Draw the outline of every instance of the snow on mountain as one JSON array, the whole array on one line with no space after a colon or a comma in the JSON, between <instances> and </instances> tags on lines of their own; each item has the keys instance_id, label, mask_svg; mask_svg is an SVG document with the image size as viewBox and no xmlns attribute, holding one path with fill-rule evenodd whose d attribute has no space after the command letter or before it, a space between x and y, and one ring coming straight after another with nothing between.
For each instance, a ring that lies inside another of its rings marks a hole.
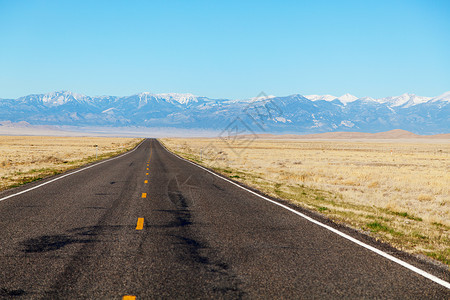
<instances>
[{"instance_id":1,"label":"snow on mountain","mask_svg":"<svg viewBox=\"0 0 450 300\"><path fill-rule=\"evenodd\" d=\"M110 108L105 110L104 110L100 113L106 113L111 114L115 113L113 112L118 110L115 108Z\"/></svg>"},{"instance_id":2,"label":"snow on mountain","mask_svg":"<svg viewBox=\"0 0 450 300\"><path fill-rule=\"evenodd\" d=\"M274 98L277 96L271 95L265 95L267 96L261 96L255 97L248 99L251 101L249 102L256 101L265 100ZM238 101L240 101L239 99Z\"/></svg>"},{"instance_id":3,"label":"snow on mountain","mask_svg":"<svg viewBox=\"0 0 450 300\"><path fill-rule=\"evenodd\" d=\"M403 93L405 94L403 94L399 96L388 97L377 99L376 101L380 103L386 104L391 107L397 107L401 106L405 108L415 105L425 103L432 99L431 97L424 97L413 94Z\"/></svg>"},{"instance_id":4,"label":"snow on mountain","mask_svg":"<svg viewBox=\"0 0 450 300\"><path fill-rule=\"evenodd\" d=\"M353 124L353 122L346 120L342 120L344 121L341 121L340 125L342 125L350 128L355 126L355 124Z\"/></svg>"},{"instance_id":5,"label":"snow on mountain","mask_svg":"<svg viewBox=\"0 0 450 300\"><path fill-rule=\"evenodd\" d=\"M405 108L429 102L430 101L450 101L450 91L434 98L428 97L418 96L414 94L410 94L406 93L399 96L395 96L376 99L369 97L365 97L359 98L353 95L347 93L339 97L336 97L332 95L309 95L303 96L312 101L317 101L322 100L329 101L338 100L345 105L349 103L354 102L358 100L367 101L374 101L378 103L385 104L390 107L401 107Z\"/></svg>"},{"instance_id":6,"label":"snow on mountain","mask_svg":"<svg viewBox=\"0 0 450 300\"><path fill-rule=\"evenodd\" d=\"M42 98L42 102L47 105L51 105L53 106L60 105L64 104L73 100L80 102L85 102L87 97L85 95L74 93L67 91L59 91L61 92L56 92L45 94L44 94Z\"/></svg>"},{"instance_id":7,"label":"snow on mountain","mask_svg":"<svg viewBox=\"0 0 450 300\"><path fill-rule=\"evenodd\" d=\"M27 102L31 101L38 102L48 107L59 106L73 101L78 103L82 103L89 102L90 98L84 95L70 92L71 91L59 91L45 94L35 94L24 97L17 99L19 101L23 101Z\"/></svg>"},{"instance_id":8,"label":"snow on mountain","mask_svg":"<svg viewBox=\"0 0 450 300\"><path fill-rule=\"evenodd\" d=\"M450 102L450 91L448 91L444 93L443 94L438 96L431 99L431 102L435 102L439 101L446 102Z\"/></svg>"},{"instance_id":9,"label":"snow on mountain","mask_svg":"<svg viewBox=\"0 0 450 300\"><path fill-rule=\"evenodd\" d=\"M155 96L158 98L168 99L172 99L181 104L186 104L194 102L198 102L198 98L194 95L189 93L181 94L183 93L163 93L161 94L156 94Z\"/></svg>"},{"instance_id":10,"label":"snow on mountain","mask_svg":"<svg viewBox=\"0 0 450 300\"><path fill-rule=\"evenodd\" d=\"M376 102L376 100L374 98L366 96L367 97L363 97L358 99L359 101L368 102Z\"/></svg>"},{"instance_id":11,"label":"snow on mountain","mask_svg":"<svg viewBox=\"0 0 450 300\"><path fill-rule=\"evenodd\" d=\"M155 94L148 92L143 92L129 97L137 97L139 100L139 105L140 107L154 101L159 103L164 102L173 104L177 105L179 104L185 106L190 104L195 103L201 102L201 98L205 97L198 97L192 94L188 93L167 93Z\"/></svg>"},{"instance_id":12,"label":"snow on mountain","mask_svg":"<svg viewBox=\"0 0 450 300\"><path fill-rule=\"evenodd\" d=\"M313 101L317 101L322 100L327 101L332 101L338 98L332 95L305 95L303 96L309 100Z\"/></svg>"},{"instance_id":13,"label":"snow on mountain","mask_svg":"<svg viewBox=\"0 0 450 300\"><path fill-rule=\"evenodd\" d=\"M303 96L306 98L312 101L317 101L321 100L328 101L332 101L337 99L342 103L345 105L348 103L356 101L359 98L355 96L348 93L338 97L328 94L326 95L309 95Z\"/></svg>"},{"instance_id":14,"label":"snow on mountain","mask_svg":"<svg viewBox=\"0 0 450 300\"><path fill-rule=\"evenodd\" d=\"M348 93L345 94L337 98L341 103L345 104L356 101L359 98L355 96Z\"/></svg>"}]
</instances>

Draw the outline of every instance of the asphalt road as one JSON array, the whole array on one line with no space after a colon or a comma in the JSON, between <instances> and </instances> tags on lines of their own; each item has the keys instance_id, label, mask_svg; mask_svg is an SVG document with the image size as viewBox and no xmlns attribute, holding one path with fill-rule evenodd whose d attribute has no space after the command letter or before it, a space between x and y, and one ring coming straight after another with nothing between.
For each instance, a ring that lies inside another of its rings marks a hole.
<instances>
[{"instance_id":1,"label":"asphalt road","mask_svg":"<svg viewBox=\"0 0 450 300\"><path fill-rule=\"evenodd\" d=\"M205 298L286 298L290 299L325 298L450 299L449 289L283 208L267 201L167 152L156 140L147 140L134 151L117 159L111 160L0 202L0 298L63 299L122 299L127 295L140 299ZM411 262L449 282L448 272L436 270L427 263ZM0 199L43 183L38 182L1 193Z\"/></svg>"}]
</instances>

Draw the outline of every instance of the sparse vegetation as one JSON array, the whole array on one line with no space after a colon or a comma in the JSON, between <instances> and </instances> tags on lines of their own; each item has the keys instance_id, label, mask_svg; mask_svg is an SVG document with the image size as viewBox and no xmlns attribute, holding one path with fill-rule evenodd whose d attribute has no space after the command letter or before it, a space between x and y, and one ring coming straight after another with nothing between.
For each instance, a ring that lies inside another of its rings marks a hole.
<instances>
[{"instance_id":1,"label":"sparse vegetation","mask_svg":"<svg viewBox=\"0 0 450 300\"><path fill-rule=\"evenodd\" d=\"M120 138L75 137L47 137L25 136L0 136L0 190L15 187L66 171L94 161L104 159L116 155L132 148L140 141L140 139Z\"/></svg>"},{"instance_id":2,"label":"sparse vegetation","mask_svg":"<svg viewBox=\"0 0 450 300\"><path fill-rule=\"evenodd\" d=\"M164 144L178 154L196 161L225 175L260 190L269 195L289 200L298 205L322 213L338 223L344 223L409 252L423 254L450 265L450 171L450 142L422 142L367 142L284 140L257 140L250 143L236 143L221 139L163 139Z\"/></svg>"},{"instance_id":3,"label":"sparse vegetation","mask_svg":"<svg viewBox=\"0 0 450 300\"><path fill-rule=\"evenodd\" d=\"M367 227L371 229L373 231L371 232L385 231L389 231L388 227L385 226L378 222L373 222L368 224L367 223Z\"/></svg>"}]
</instances>

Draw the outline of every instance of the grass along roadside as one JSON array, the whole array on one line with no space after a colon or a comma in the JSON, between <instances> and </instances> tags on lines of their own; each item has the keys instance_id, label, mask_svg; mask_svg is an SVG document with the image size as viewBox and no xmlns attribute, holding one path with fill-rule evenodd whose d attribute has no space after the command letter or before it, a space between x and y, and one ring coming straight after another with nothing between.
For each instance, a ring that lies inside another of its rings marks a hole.
<instances>
[{"instance_id":1,"label":"grass along roadside","mask_svg":"<svg viewBox=\"0 0 450 300\"><path fill-rule=\"evenodd\" d=\"M235 147L220 139L163 139L164 144L171 150L179 155L213 169L222 174L256 188L269 195L288 200L297 205L321 213L336 222L345 224L407 252L430 257L450 266L450 210L449 187L444 186L448 179L449 155L450 149L449 145L403 144L358 143L321 141L316 142L259 140L242 149ZM392 147L397 155L391 154Z\"/></svg>"},{"instance_id":2,"label":"grass along roadside","mask_svg":"<svg viewBox=\"0 0 450 300\"><path fill-rule=\"evenodd\" d=\"M10 188L15 187L74 169L93 162L103 160L120 154L130 150L143 140L142 139L122 138L70 137L46 137L24 136L0 136L0 191Z\"/></svg>"}]
</instances>

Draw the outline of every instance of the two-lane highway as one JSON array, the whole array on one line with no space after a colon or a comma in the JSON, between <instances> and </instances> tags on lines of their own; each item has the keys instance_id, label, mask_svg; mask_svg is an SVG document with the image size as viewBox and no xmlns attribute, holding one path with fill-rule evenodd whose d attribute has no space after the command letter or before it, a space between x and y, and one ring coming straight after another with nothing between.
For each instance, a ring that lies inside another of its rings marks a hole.
<instances>
[{"instance_id":1,"label":"two-lane highway","mask_svg":"<svg viewBox=\"0 0 450 300\"><path fill-rule=\"evenodd\" d=\"M178 298L395 298L448 299L450 295L448 288L357 244L282 207L278 206L169 153L155 140L146 140L132 152L65 177L21 194L0 201L0 298L11 297L41 299L125 299ZM41 182L1 193L0 199L41 184ZM448 281L448 273L443 272L440 277Z\"/></svg>"}]
</instances>

